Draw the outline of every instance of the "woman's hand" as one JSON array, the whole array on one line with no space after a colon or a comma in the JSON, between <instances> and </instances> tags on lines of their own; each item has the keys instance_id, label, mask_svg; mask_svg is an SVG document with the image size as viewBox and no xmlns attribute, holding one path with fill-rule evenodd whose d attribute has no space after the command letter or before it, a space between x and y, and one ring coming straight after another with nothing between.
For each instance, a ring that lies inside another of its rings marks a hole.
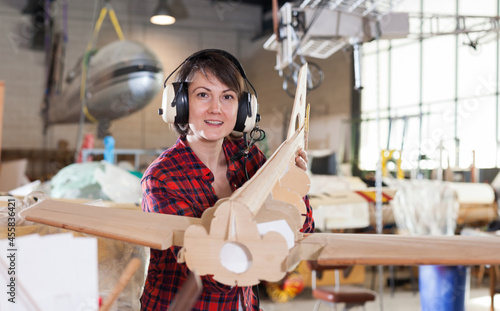
<instances>
[{"instance_id":1,"label":"woman's hand","mask_svg":"<svg viewBox=\"0 0 500 311\"><path fill-rule=\"evenodd\" d=\"M307 167L308 159L306 151L302 149L299 149L298 154L295 158L295 165L305 171L307 170Z\"/></svg>"}]
</instances>

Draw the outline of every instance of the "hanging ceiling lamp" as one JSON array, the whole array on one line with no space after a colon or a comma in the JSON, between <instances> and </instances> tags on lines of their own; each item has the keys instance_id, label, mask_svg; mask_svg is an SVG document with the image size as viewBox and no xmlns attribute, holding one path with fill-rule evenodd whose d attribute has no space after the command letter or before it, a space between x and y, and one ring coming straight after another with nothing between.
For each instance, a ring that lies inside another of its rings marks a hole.
<instances>
[{"instance_id":1,"label":"hanging ceiling lamp","mask_svg":"<svg viewBox=\"0 0 500 311\"><path fill-rule=\"evenodd\" d=\"M151 23L159 25L169 25L174 24L176 20L168 6L166 2L168 1L164 0L159 0L158 6L156 8L153 15L150 19Z\"/></svg>"}]
</instances>

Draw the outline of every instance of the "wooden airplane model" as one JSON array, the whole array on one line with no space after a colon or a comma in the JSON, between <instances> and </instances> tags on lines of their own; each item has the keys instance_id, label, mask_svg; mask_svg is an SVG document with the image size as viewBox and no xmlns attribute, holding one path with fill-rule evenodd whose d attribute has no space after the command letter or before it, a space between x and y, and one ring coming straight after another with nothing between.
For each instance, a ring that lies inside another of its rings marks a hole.
<instances>
[{"instance_id":1,"label":"wooden airplane model","mask_svg":"<svg viewBox=\"0 0 500 311\"><path fill-rule=\"evenodd\" d=\"M373 234L344 234L322 233L304 234L299 232L304 220L305 206L302 198L309 191L309 180L307 174L294 165L295 154L304 144L305 135L306 77L306 64L301 69L287 139L252 178L228 198L222 199L204 212L201 219L179 216L114 209L48 200L37 203L24 211L23 215L27 220L95 235L134 243L158 249L166 249L174 245L183 247L179 257L186 262L189 269L194 270L200 275L211 274L219 282L229 285L250 286L263 281L279 281L302 260L318 260L319 264L332 265L425 265L429 264L450 265L500 264L500 237L468 236L412 236Z\"/></svg>"}]
</instances>

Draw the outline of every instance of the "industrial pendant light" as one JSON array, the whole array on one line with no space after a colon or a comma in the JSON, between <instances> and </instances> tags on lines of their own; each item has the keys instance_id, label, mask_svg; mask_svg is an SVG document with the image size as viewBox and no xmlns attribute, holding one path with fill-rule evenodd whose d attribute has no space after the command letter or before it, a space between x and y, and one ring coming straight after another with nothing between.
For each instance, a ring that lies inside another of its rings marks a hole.
<instances>
[{"instance_id":1,"label":"industrial pendant light","mask_svg":"<svg viewBox=\"0 0 500 311\"><path fill-rule=\"evenodd\" d=\"M167 5L166 0L159 0L158 6L156 8L153 15L150 19L151 23L159 25L170 25L174 23L175 23L176 19L175 19Z\"/></svg>"}]
</instances>

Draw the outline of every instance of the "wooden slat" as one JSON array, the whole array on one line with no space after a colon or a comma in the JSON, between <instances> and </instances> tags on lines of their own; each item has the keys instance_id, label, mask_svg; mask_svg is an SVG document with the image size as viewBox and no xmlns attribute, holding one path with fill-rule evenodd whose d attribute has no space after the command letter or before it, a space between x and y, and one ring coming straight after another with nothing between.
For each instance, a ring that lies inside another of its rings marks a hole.
<instances>
[{"instance_id":1,"label":"wooden slat","mask_svg":"<svg viewBox=\"0 0 500 311\"><path fill-rule=\"evenodd\" d=\"M368 265L467 265L490 264L500 264L500 237L492 236L414 236L375 234L312 234L300 243L304 250L302 259L317 259L321 265L353 265L357 264Z\"/></svg>"},{"instance_id":2,"label":"wooden slat","mask_svg":"<svg viewBox=\"0 0 500 311\"><path fill-rule=\"evenodd\" d=\"M366 202L370 203L374 203L376 198L376 190L372 188L357 191L351 190L341 190L327 193L309 194L310 200L314 200L317 202L313 206L318 206L319 204L326 205L347 204L362 203ZM396 191L395 189L384 189L382 192L382 202L385 203L393 199L395 195Z\"/></svg>"},{"instance_id":3,"label":"wooden slat","mask_svg":"<svg viewBox=\"0 0 500 311\"><path fill-rule=\"evenodd\" d=\"M57 227L117 240L124 241L157 249L166 249L173 245L182 246L184 232L191 224L200 224L202 219L189 217L162 214L102 207L80 204L50 200L46 200L32 206L26 210L22 214L27 220Z\"/></svg>"}]
</instances>

